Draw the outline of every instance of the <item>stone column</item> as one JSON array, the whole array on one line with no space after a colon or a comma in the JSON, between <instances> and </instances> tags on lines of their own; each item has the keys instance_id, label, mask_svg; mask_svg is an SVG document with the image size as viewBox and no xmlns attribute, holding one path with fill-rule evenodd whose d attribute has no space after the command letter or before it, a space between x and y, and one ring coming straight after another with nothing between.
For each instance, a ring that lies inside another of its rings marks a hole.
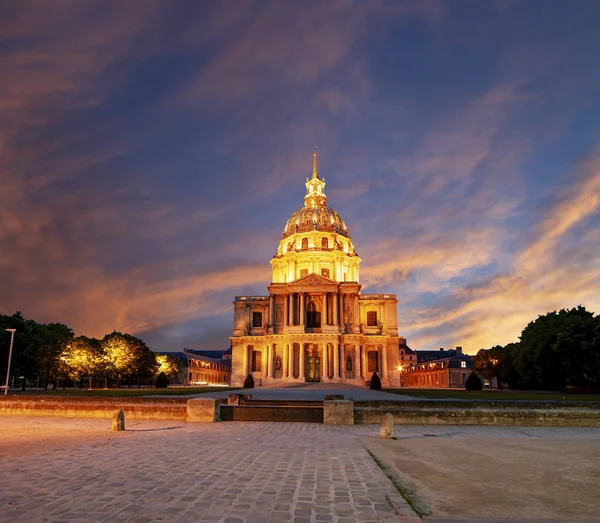
<instances>
[{"instance_id":1,"label":"stone column","mask_svg":"<svg viewBox=\"0 0 600 523\"><path fill-rule=\"evenodd\" d=\"M387 359L387 345L383 345L382 348L382 377L384 378L388 378Z\"/></svg>"},{"instance_id":2,"label":"stone column","mask_svg":"<svg viewBox=\"0 0 600 523\"><path fill-rule=\"evenodd\" d=\"M243 379L247 378L248 372L248 345L243 345L243 350L242 367Z\"/></svg>"},{"instance_id":3,"label":"stone column","mask_svg":"<svg viewBox=\"0 0 600 523\"><path fill-rule=\"evenodd\" d=\"M322 300L322 316L321 321L322 325L327 325L329 324L328 320L327 307L327 294L326 291L323 295Z\"/></svg>"},{"instance_id":4,"label":"stone column","mask_svg":"<svg viewBox=\"0 0 600 523\"><path fill-rule=\"evenodd\" d=\"M322 352L322 360L323 376L324 380L328 380L329 378L328 365L328 344L324 342Z\"/></svg>"},{"instance_id":5,"label":"stone column","mask_svg":"<svg viewBox=\"0 0 600 523\"><path fill-rule=\"evenodd\" d=\"M359 310L359 305L358 294L355 294L353 298L354 319L354 323L357 327L360 323Z\"/></svg>"},{"instance_id":6,"label":"stone column","mask_svg":"<svg viewBox=\"0 0 600 523\"><path fill-rule=\"evenodd\" d=\"M305 365L304 358L305 352L304 343L300 343L299 362L299 379L304 381L305 377Z\"/></svg>"},{"instance_id":7,"label":"stone column","mask_svg":"<svg viewBox=\"0 0 600 523\"><path fill-rule=\"evenodd\" d=\"M294 325L294 297L294 293L292 293L288 296L289 302L288 310L289 316L289 321L288 325Z\"/></svg>"},{"instance_id":8,"label":"stone column","mask_svg":"<svg viewBox=\"0 0 600 523\"><path fill-rule=\"evenodd\" d=\"M262 376L265 377L267 376L267 372L268 368L267 369L268 364L267 351L268 346L265 346L261 353L261 358L262 362L261 367Z\"/></svg>"},{"instance_id":9,"label":"stone column","mask_svg":"<svg viewBox=\"0 0 600 523\"><path fill-rule=\"evenodd\" d=\"M339 349L340 347L338 343L334 344L334 379L339 379L340 377L339 361L340 351Z\"/></svg>"},{"instance_id":10,"label":"stone column","mask_svg":"<svg viewBox=\"0 0 600 523\"><path fill-rule=\"evenodd\" d=\"M355 373L355 378L361 378L362 376L361 372L362 372L361 366L360 355L360 347L357 343L357 345L355 345L355 355L354 359L355 369L354 367Z\"/></svg>"},{"instance_id":11,"label":"stone column","mask_svg":"<svg viewBox=\"0 0 600 523\"><path fill-rule=\"evenodd\" d=\"M285 295L284 302L283 327L284 325L284 327L288 325L288 315L289 295Z\"/></svg>"},{"instance_id":12,"label":"stone column","mask_svg":"<svg viewBox=\"0 0 600 523\"><path fill-rule=\"evenodd\" d=\"M293 379L294 377L295 372L294 365L294 344L292 343L288 345L288 374L289 378Z\"/></svg>"},{"instance_id":13,"label":"stone column","mask_svg":"<svg viewBox=\"0 0 600 523\"><path fill-rule=\"evenodd\" d=\"M304 326L305 324L305 297L304 293L300 293L300 297L299 318L299 325Z\"/></svg>"},{"instance_id":14,"label":"stone column","mask_svg":"<svg viewBox=\"0 0 600 523\"><path fill-rule=\"evenodd\" d=\"M275 312L274 310L275 306L275 302L274 297L272 294L269 299L269 323L272 327L273 326L275 322Z\"/></svg>"},{"instance_id":15,"label":"stone column","mask_svg":"<svg viewBox=\"0 0 600 523\"><path fill-rule=\"evenodd\" d=\"M362 377L364 378L368 378L367 361L367 351L366 346L362 346L360 349L361 355L361 367Z\"/></svg>"},{"instance_id":16,"label":"stone column","mask_svg":"<svg viewBox=\"0 0 600 523\"><path fill-rule=\"evenodd\" d=\"M339 325L339 317L338 298L338 294L336 291L333 296L333 317L334 325Z\"/></svg>"},{"instance_id":17,"label":"stone column","mask_svg":"<svg viewBox=\"0 0 600 523\"><path fill-rule=\"evenodd\" d=\"M288 357L289 353L289 345L283 345L282 369L282 378L286 379L289 375L289 368L288 370L289 361Z\"/></svg>"},{"instance_id":18,"label":"stone column","mask_svg":"<svg viewBox=\"0 0 600 523\"><path fill-rule=\"evenodd\" d=\"M268 363L267 372L268 372L267 376L269 377L273 377L273 362L274 358L273 351L273 345L271 344L272 345L268 345Z\"/></svg>"}]
</instances>

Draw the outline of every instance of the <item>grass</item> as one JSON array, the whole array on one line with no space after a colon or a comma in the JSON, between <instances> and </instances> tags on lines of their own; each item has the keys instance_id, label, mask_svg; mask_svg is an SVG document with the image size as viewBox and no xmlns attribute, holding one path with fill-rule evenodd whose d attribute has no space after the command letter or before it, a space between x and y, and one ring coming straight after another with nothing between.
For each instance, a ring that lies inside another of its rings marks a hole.
<instances>
[{"instance_id":1,"label":"grass","mask_svg":"<svg viewBox=\"0 0 600 523\"><path fill-rule=\"evenodd\" d=\"M210 387L184 387L160 389L154 388L109 389L105 389L88 390L84 389L48 390L49 391L39 390L17 391L11 390L8 395L39 395L52 397L63 396L73 397L77 396L92 397L132 397L161 395L162 396L180 396L192 394L207 393L225 391L234 391L239 389L234 387L230 387L208 386Z\"/></svg>"},{"instance_id":2,"label":"grass","mask_svg":"<svg viewBox=\"0 0 600 523\"><path fill-rule=\"evenodd\" d=\"M460 399L502 401L563 401L568 402L581 401L600 402L600 394L566 394L558 392L514 391L485 390L479 391L469 391L461 389L454 390L438 389L385 389L385 392L428 399Z\"/></svg>"}]
</instances>

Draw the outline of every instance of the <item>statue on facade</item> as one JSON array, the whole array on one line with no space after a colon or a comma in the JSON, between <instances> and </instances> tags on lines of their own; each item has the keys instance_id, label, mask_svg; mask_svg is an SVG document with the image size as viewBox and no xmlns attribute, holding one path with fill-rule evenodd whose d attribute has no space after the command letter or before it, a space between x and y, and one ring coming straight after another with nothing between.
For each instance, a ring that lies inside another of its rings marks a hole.
<instances>
[{"instance_id":1,"label":"statue on facade","mask_svg":"<svg viewBox=\"0 0 600 523\"><path fill-rule=\"evenodd\" d=\"M347 324L351 324L353 319L353 316L349 305L346 305L345 314L345 323Z\"/></svg>"}]
</instances>

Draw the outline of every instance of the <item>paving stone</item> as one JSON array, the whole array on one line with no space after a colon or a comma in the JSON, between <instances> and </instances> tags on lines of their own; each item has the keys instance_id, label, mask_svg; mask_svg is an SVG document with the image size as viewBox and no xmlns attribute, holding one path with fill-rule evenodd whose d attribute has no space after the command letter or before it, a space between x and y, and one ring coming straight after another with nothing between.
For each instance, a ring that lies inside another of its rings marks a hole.
<instances>
[{"instance_id":1,"label":"paving stone","mask_svg":"<svg viewBox=\"0 0 600 523\"><path fill-rule=\"evenodd\" d=\"M289 523L295 520L328 523L382 521L412 523L421 522L362 446L359 436L377 436L379 427L374 425L336 426L302 423L249 423L183 424L179 422L131 420L126 431L113 439L106 427L106 420L14 417L4 416L3 427L18 432L21 426L97 432L106 438L90 443L82 442L47 451L32 451L29 455L0 459L3 487L0 493L0 523L17 521L72 522L77 520L118 522L149 521L233 521ZM519 437L598 437L597 429L580 428L443 426L407 426L394 426L395 437L423 437L424 433L445 437L481 437L488 438Z\"/></svg>"}]
</instances>

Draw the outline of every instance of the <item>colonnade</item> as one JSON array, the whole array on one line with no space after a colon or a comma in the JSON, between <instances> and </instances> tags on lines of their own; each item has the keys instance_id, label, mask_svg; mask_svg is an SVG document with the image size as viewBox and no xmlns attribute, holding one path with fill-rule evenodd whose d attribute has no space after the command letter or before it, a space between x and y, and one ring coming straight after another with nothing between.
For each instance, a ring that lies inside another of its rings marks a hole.
<instances>
[{"instance_id":1,"label":"colonnade","mask_svg":"<svg viewBox=\"0 0 600 523\"><path fill-rule=\"evenodd\" d=\"M304 326L307 322L307 305L310 300L316 301L320 300L321 325L330 325L337 326L346 323L358 323L359 316L358 301L353 294L351 298L345 294L334 292L312 293L301 292L286 294L284 299L283 326ZM269 324L274 325L276 320L275 317L275 295L270 295ZM351 314L351 321L345 321L350 319L345 316L347 308Z\"/></svg>"},{"instance_id":2,"label":"colonnade","mask_svg":"<svg viewBox=\"0 0 600 523\"><path fill-rule=\"evenodd\" d=\"M320 350L318 354L321 360L322 376L324 380L330 379L338 380L345 376L345 362L341 355L341 345L328 343L314 344L299 343L299 349L298 360L296 360L294 344L282 344L280 349L274 344L268 344L261 352L262 363L261 368L266 378L275 378L275 359L276 355L281 357L282 364L281 371L281 379L297 379L301 381L306 379L305 371L306 359L306 345L317 345ZM353 363L352 373L355 379L363 379L368 377L368 355L367 346L354 344L353 348L347 346L346 355L352 357ZM379 373L382 378L388 378L387 357L387 345L382 345L377 351ZM252 360L251 349L252 345L243 345L242 375L247 376L251 371L251 364Z\"/></svg>"}]
</instances>

